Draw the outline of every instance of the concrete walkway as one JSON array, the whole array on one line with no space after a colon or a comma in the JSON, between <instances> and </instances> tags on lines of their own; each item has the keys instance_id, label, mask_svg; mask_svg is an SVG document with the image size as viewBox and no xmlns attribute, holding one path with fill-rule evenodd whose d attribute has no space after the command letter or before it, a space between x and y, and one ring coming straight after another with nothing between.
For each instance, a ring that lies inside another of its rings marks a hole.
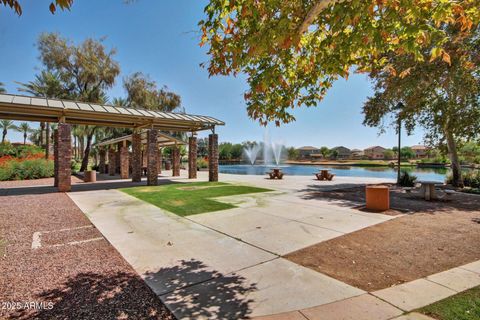
<instances>
[{"instance_id":1,"label":"concrete walkway","mask_svg":"<svg viewBox=\"0 0 480 320\"><path fill-rule=\"evenodd\" d=\"M71 198L142 277L179 319L239 319L253 317L264 319L379 319L428 319L418 314L401 315L406 311L413 310L464 290L480 283L480 264L472 264L387 289L368 293L320 273L283 259L284 254L394 218L390 216L362 212L351 208L351 203L325 201L307 196L311 191L326 190L367 183L378 183L378 179L339 178L332 182L319 182L307 177L288 177L288 181L273 181L257 176L222 175L220 180L275 189L270 193L224 197L219 200L237 205L234 209L195 215L182 218L116 190L100 190L69 193ZM175 179L180 182L192 181L181 177ZM201 173L199 180L207 178Z\"/></svg>"},{"instance_id":2,"label":"concrete walkway","mask_svg":"<svg viewBox=\"0 0 480 320\"><path fill-rule=\"evenodd\" d=\"M238 208L182 218L116 190L100 190L69 193L71 198L162 299L178 318L234 319L274 314L317 306L361 295L365 292L332 278L281 258L284 254L393 218L385 215L364 213L356 210L334 206L326 202L303 198L315 182L306 177L289 177L291 182L265 180L261 177L222 175L221 180L273 188L275 192L221 198L226 202L234 203ZM345 179L326 183L321 188L335 188L364 183L359 179Z\"/></svg>"}]
</instances>

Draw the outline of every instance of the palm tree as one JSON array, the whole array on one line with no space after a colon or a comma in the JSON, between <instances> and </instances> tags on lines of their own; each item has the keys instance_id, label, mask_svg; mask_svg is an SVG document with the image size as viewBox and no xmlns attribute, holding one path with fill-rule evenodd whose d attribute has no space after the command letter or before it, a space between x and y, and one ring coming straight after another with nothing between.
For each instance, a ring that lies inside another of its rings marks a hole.
<instances>
[{"instance_id":1,"label":"palm tree","mask_svg":"<svg viewBox=\"0 0 480 320\"><path fill-rule=\"evenodd\" d=\"M31 94L37 97L52 98L56 98L60 99L65 98L69 98L70 96L68 88L65 88L59 75L59 74L44 70L35 76L35 80L25 83L17 82L20 86L19 91ZM46 150L45 156L48 160L49 155L50 141L49 134L50 136L50 127L48 123L41 122L40 125L39 142L40 146L44 146ZM43 134L46 128L46 135ZM44 137L45 135L45 145L44 142Z\"/></svg>"},{"instance_id":2,"label":"palm tree","mask_svg":"<svg viewBox=\"0 0 480 320\"><path fill-rule=\"evenodd\" d=\"M28 135L32 130L28 122L23 122L18 126L16 128L17 131L23 133L23 137L24 139L23 143L25 146Z\"/></svg>"},{"instance_id":3,"label":"palm tree","mask_svg":"<svg viewBox=\"0 0 480 320\"><path fill-rule=\"evenodd\" d=\"M4 87L4 83L2 82L0 82L0 93L6 93L6 89Z\"/></svg>"},{"instance_id":4,"label":"palm tree","mask_svg":"<svg viewBox=\"0 0 480 320\"><path fill-rule=\"evenodd\" d=\"M12 120L0 120L0 129L2 129L3 130L2 135L2 139L1 143L3 144L5 141L6 135L7 137L8 130L14 130L17 128Z\"/></svg>"}]
</instances>

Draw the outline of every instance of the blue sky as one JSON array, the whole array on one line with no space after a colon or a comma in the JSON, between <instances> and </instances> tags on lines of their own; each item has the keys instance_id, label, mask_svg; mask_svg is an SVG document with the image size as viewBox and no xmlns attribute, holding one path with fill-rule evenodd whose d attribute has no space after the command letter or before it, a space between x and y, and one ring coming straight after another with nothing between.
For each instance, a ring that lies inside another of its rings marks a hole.
<instances>
[{"instance_id":1,"label":"blue sky","mask_svg":"<svg viewBox=\"0 0 480 320\"><path fill-rule=\"evenodd\" d=\"M265 130L247 116L243 93L247 88L244 77L219 77L209 78L206 70L198 65L208 60L205 49L198 46L199 38L197 30L197 22L203 18L203 9L207 1L193 0L160 1L156 0L140 0L127 4L120 0L75 1L72 10L51 15L48 9L49 0L22 1L24 14L20 17L0 5L0 81L5 83L8 92L17 93L15 81L24 82L31 81L41 66L39 62L35 42L40 32L56 32L78 43L88 37L98 38L106 37L105 44L109 47L115 47L122 72L110 94L111 97L124 96L121 79L126 75L139 71L146 73L160 85L167 85L169 89L181 95L183 105L188 113L211 115L226 122L226 126L217 129L220 141L241 142L247 140L261 140ZM377 128L368 128L362 125L361 107L371 92L370 84L365 76L357 75L345 80L339 80L328 93L326 99L314 108L303 108L295 110L296 122L277 128L269 126L269 133L273 140L283 141L286 145L299 146L307 145L332 147L342 145L352 148L362 148L374 145L392 146L396 144L396 137L393 129L379 137ZM404 144L419 144L422 139L422 132L418 131L414 135L404 138ZM20 134L9 133L9 141L22 141Z\"/></svg>"}]
</instances>

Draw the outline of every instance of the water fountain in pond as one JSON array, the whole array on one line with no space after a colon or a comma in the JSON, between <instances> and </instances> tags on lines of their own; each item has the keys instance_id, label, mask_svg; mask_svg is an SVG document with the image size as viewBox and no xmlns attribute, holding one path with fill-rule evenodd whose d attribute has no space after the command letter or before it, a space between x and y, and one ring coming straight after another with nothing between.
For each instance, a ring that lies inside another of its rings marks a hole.
<instances>
[{"instance_id":1,"label":"water fountain in pond","mask_svg":"<svg viewBox=\"0 0 480 320\"><path fill-rule=\"evenodd\" d=\"M263 138L263 143L256 143L244 148L244 152L247 158L251 165L254 165L261 149L262 150L263 158L263 166L269 166L274 165L278 167L280 165L282 149L283 150L283 141L272 141L269 134L268 130L266 130Z\"/></svg>"},{"instance_id":2,"label":"water fountain in pond","mask_svg":"<svg viewBox=\"0 0 480 320\"><path fill-rule=\"evenodd\" d=\"M280 163L281 158L281 154L283 147L284 144L281 142L271 142L271 149L273 156L273 160L274 160L276 165L278 166Z\"/></svg>"},{"instance_id":3,"label":"water fountain in pond","mask_svg":"<svg viewBox=\"0 0 480 320\"><path fill-rule=\"evenodd\" d=\"M259 152L261 148L261 146L257 144L256 144L244 148L244 152L246 155L251 165L254 165Z\"/></svg>"}]
</instances>

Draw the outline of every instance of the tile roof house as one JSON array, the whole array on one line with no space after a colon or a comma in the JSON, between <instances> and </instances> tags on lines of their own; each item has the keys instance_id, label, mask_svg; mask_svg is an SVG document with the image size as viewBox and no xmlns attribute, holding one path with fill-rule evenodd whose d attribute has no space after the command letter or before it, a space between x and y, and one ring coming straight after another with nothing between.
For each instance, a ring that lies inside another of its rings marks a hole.
<instances>
[{"instance_id":1,"label":"tile roof house","mask_svg":"<svg viewBox=\"0 0 480 320\"><path fill-rule=\"evenodd\" d=\"M336 159L349 159L351 155L351 150L343 146L338 146L331 149L332 151L336 151L337 153Z\"/></svg>"},{"instance_id":2,"label":"tile roof house","mask_svg":"<svg viewBox=\"0 0 480 320\"><path fill-rule=\"evenodd\" d=\"M365 155L363 150L357 149L352 149L351 152L351 158L354 159L362 159Z\"/></svg>"},{"instance_id":3,"label":"tile roof house","mask_svg":"<svg viewBox=\"0 0 480 320\"><path fill-rule=\"evenodd\" d=\"M386 150L386 149L380 146L374 146L364 149L364 153L366 157L367 157L370 159L384 159L384 153Z\"/></svg>"},{"instance_id":4,"label":"tile roof house","mask_svg":"<svg viewBox=\"0 0 480 320\"><path fill-rule=\"evenodd\" d=\"M415 145L410 148L415 152L416 159L417 158L425 158L429 155L427 155L428 147L427 147L423 145Z\"/></svg>"},{"instance_id":5,"label":"tile roof house","mask_svg":"<svg viewBox=\"0 0 480 320\"><path fill-rule=\"evenodd\" d=\"M313 154L317 154L316 155L320 154L320 150L318 148L311 146L304 146L297 149L297 150L299 154L299 158L302 159L307 159L311 158Z\"/></svg>"}]
</instances>

